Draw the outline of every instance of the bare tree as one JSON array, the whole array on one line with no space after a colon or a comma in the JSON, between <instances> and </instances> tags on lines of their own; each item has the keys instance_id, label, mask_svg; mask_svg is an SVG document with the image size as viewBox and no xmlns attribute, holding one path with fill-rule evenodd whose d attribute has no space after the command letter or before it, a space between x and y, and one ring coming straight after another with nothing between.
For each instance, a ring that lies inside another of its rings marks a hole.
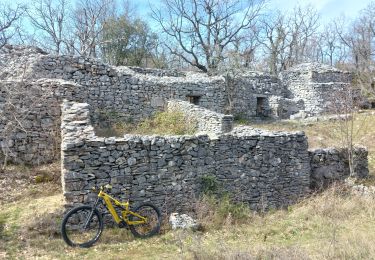
<instances>
[{"instance_id":1,"label":"bare tree","mask_svg":"<svg viewBox=\"0 0 375 260\"><path fill-rule=\"evenodd\" d=\"M40 45L47 49L51 49L56 54L60 54L63 50L64 39L65 35L64 34L67 21L68 17L67 12L68 3L67 0L40 0L33 3L32 8L28 12L28 16L33 26L44 34L42 37L41 41L38 41ZM46 45L45 43L46 41L51 43Z\"/></svg>"},{"instance_id":2,"label":"bare tree","mask_svg":"<svg viewBox=\"0 0 375 260\"><path fill-rule=\"evenodd\" d=\"M0 48L1 48L16 34L19 29L19 25L15 23L17 23L17 22L21 17L24 13L26 9L27 8L23 5L18 4L13 8L2 3L0 3Z\"/></svg>"},{"instance_id":3,"label":"bare tree","mask_svg":"<svg viewBox=\"0 0 375 260\"><path fill-rule=\"evenodd\" d=\"M342 44L347 48L346 68L354 72L355 73L354 80L354 84L361 89L363 94L372 100L375 100L374 78L375 66L375 9L375 2L371 2L365 9L360 12L358 17L348 26L343 20L336 21L336 29Z\"/></svg>"},{"instance_id":4,"label":"bare tree","mask_svg":"<svg viewBox=\"0 0 375 260\"><path fill-rule=\"evenodd\" d=\"M227 71L228 67L233 68L240 69L245 68L256 69L255 65L256 65L257 58L256 54L261 44L259 43L258 39L260 31L256 25L251 28L247 29L243 34L236 35L232 44L234 47L226 51L225 52L226 59L221 65L220 71Z\"/></svg>"},{"instance_id":5,"label":"bare tree","mask_svg":"<svg viewBox=\"0 0 375 260\"><path fill-rule=\"evenodd\" d=\"M288 34L286 26L286 19L284 15L283 16L279 10L275 15L266 17L262 20L262 24L263 34L259 36L259 42L264 46L266 54L270 55L269 56L268 61L270 73L277 74L281 70L280 65L283 61L283 57L287 47L287 43L286 39Z\"/></svg>"},{"instance_id":6,"label":"bare tree","mask_svg":"<svg viewBox=\"0 0 375 260\"><path fill-rule=\"evenodd\" d=\"M167 34L172 41L165 43L171 53L181 58L186 62L204 72L215 71L220 63L225 59L225 49L232 45L236 39L236 37L246 29L251 27L256 20L264 6L264 1L262 0L256 2L252 0L245 1L235 0L164 0L162 6L157 9L153 9L153 17L159 24L163 32Z\"/></svg>"},{"instance_id":7,"label":"bare tree","mask_svg":"<svg viewBox=\"0 0 375 260\"><path fill-rule=\"evenodd\" d=\"M108 17L114 9L114 0L79 0L73 12L74 36L78 41L78 44L71 38L69 45L72 48L79 54L84 56L88 56L97 57L100 43L100 34L102 33L103 29L104 22Z\"/></svg>"},{"instance_id":8,"label":"bare tree","mask_svg":"<svg viewBox=\"0 0 375 260\"><path fill-rule=\"evenodd\" d=\"M375 33L374 29L375 23L375 17L374 19L375 12L371 8L375 7L375 2L370 4L366 9L362 10L358 18L348 26L342 23L336 23L336 29L342 43L347 46L351 53L351 62L355 65L355 69L359 70L367 68L373 59L375 54Z\"/></svg>"},{"instance_id":9,"label":"bare tree","mask_svg":"<svg viewBox=\"0 0 375 260\"><path fill-rule=\"evenodd\" d=\"M309 61L311 57L307 56L309 43L313 39L318 27L319 15L313 7L309 6L303 7L298 6L289 14L284 14L279 11L266 17L261 21L261 25L263 32L258 39L260 43L264 46L266 53L269 57L268 60L270 72L277 75L281 70L284 70L294 65L304 61Z\"/></svg>"},{"instance_id":10,"label":"bare tree","mask_svg":"<svg viewBox=\"0 0 375 260\"><path fill-rule=\"evenodd\" d=\"M337 58L337 51L340 47L338 44L338 35L336 30L335 29L333 24L329 24L325 26L323 33L322 33L320 38L323 42L322 51L324 56L328 58L328 62L332 67L334 64L334 60L336 56Z\"/></svg>"}]
</instances>

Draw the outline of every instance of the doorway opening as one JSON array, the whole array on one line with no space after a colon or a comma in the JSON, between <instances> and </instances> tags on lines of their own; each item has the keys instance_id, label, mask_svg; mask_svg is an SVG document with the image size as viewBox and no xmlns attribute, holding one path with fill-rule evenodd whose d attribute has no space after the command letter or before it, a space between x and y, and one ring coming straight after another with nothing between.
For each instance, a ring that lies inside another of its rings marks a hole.
<instances>
[{"instance_id":1,"label":"doorway opening","mask_svg":"<svg viewBox=\"0 0 375 260\"><path fill-rule=\"evenodd\" d=\"M265 109L266 98L264 97L257 97L256 112L256 116L260 117L265 116L266 116Z\"/></svg>"}]
</instances>

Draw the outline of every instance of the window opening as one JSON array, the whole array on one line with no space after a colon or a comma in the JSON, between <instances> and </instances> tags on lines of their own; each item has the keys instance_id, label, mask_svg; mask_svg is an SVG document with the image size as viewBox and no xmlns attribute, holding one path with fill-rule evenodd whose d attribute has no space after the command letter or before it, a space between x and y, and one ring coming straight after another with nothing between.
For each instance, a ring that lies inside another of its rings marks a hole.
<instances>
[{"instance_id":1,"label":"window opening","mask_svg":"<svg viewBox=\"0 0 375 260\"><path fill-rule=\"evenodd\" d=\"M187 96L188 101L193 104L195 105L199 105L200 99L202 97L198 96Z\"/></svg>"}]
</instances>

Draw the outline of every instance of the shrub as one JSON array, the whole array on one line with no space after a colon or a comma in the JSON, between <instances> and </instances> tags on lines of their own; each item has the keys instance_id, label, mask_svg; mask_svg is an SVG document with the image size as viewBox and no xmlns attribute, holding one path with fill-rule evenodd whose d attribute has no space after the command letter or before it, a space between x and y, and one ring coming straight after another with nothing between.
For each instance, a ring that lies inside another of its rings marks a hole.
<instances>
[{"instance_id":1,"label":"shrub","mask_svg":"<svg viewBox=\"0 0 375 260\"><path fill-rule=\"evenodd\" d=\"M218 192L219 188L219 184L215 176L211 175L206 175L201 178L202 192L205 194L213 194L217 192Z\"/></svg>"},{"instance_id":2,"label":"shrub","mask_svg":"<svg viewBox=\"0 0 375 260\"><path fill-rule=\"evenodd\" d=\"M249 124L249 120L246 118L245 114L241 113L237 114L234 117L234 121L236 124L245 125Z\"/></svg>"},{"instance_id":3,"label":"shrub","mask_svg":"<svg viewBox=\"0 0 375 260\"><path fill-rule=\"evenodd\" d=\"M201 186L202 196L197 202L195 206L196 213L199 220L202 224L209 227L218 228L226 224L231 225L237 223L242 223L246 221L252 213L248 205L244 203L234 202L229 193L225 191L218 181L216 176L210 175L204 175L201 179Z\"/></svg>"}]
</instances>

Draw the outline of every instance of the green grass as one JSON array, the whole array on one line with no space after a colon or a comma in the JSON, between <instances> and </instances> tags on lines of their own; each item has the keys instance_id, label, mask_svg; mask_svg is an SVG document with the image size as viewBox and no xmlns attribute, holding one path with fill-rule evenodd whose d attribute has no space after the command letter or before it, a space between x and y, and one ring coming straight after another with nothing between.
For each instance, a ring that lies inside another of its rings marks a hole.
<instances>
[{"instance_id":1,"label":"green grass","mask_svg":"<svg viewBox=\"0 0 375 260\"><path fill-rule=\"evenodd\" d=\"M99 136L103 136L107 137L114 136L122 136L125 134L157 135L193 135L196 131L196 123L194 119L188 118L180 111L171 111L167 110L169 111L158 112L153 116L138 123L134 123L118 122L113 124L111 128L103 129L96 129L96 134Z\"/></svg>"}]
</instances>

